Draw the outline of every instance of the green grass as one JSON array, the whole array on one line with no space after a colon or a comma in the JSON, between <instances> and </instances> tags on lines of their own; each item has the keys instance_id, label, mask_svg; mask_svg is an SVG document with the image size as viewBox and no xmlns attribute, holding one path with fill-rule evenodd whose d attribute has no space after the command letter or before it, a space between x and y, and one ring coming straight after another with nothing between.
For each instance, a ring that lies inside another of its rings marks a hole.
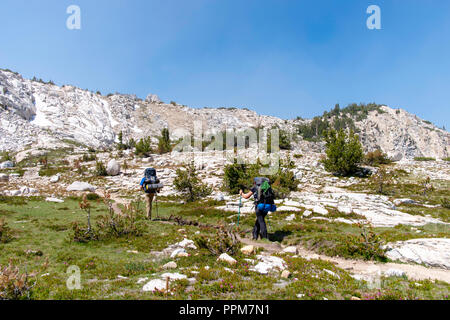
<instances>
[{"instance_id":1,"label":"green grass","mask_svg":"<svg viewBox=\"0 0 450 320\"><path fill-rule=\"evenodd\" d=\"M207 236L215 234L217 230L192 226L181 226L155 221L139 220L144 228L144 235L137 237L122 237L82 243L71 242L73 222L86 223L85 214L78 208L78 198L68 198L62 204L45 202L39 197L26 198L2 197L0 203L0 218L6 219L14 238L10 243L0 244L0 266L11 262L23 271L36 274L30 278L37 283L32 292L32 299L228 299L298 299L297 294L304 294L303 299L349 299L353 296L369 299L375 297L402 299L448 299L449 284L434 282L418 282L422 286L416 286L414 281L402 278L384 279L381 290L371 288L367 283L353 279L347 272L326 261L284 257L292 274L288 280L280 280L278 272L264 276L250 271L247 258L255 259L255 256L244 256L240 252L234 257L238 262L236 266L231 267L219 261L205 249L189 250L190 256L176 259L178 267L172 272L180 272L197 280L194 285L185 280L175 282L171 284L174 294L167 296L156 293L147 293L142 291L143 284L136 284L139 278L147 277L152 280L165 271L161 267L172 259L152 254L184 238L194 239L198 231ZM209 201L185 205L160 203L159 216L168 217L173 214L204 223L218 224L234 213L211 209L219 203ZM286 213L271 217L270 235L274 240L288 242L296 237L322 233L325 237L344 232L357 234L356 227L336 223L320 231L321 221L310 221L305 224L311 231L291 229L292 234L283 236L276 230L290 231L284 220ZM67 276L66 271L71 264L80 267L82 289L70 291L66 286ZM91 201L93 226L101 215L106 214L106 208L102 201ZM254 221L253 214L243 217L241 227L245 232L252 228ZM336 272L340 280L326 273L324 269ZM231 268L235 273L226 272L225 267ZM398 229L399 234L407 231ZM121 280L118 276L127 277ZM388 236L395 238L396 234ZM211 267L206 271L205 266Z\"/></svg>"},{"instance_id":2,"label":"green grass","mask_svg":"<svg viewBox=\"0 0 450 320\"><path fill-rule=\"evenodd\" d=\"M415 157L414 160L417 161L436 161L436 159L431 157Z\"/></svg>"}]
</instances>

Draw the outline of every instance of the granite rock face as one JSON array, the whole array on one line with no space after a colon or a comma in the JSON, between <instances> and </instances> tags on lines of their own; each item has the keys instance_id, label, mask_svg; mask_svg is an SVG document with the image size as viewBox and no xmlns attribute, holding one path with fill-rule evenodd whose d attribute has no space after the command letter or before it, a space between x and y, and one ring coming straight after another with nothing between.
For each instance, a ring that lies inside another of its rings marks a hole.
<instances>
[{"instance_id":1,"label":"granite rock face","mask_svg":"<svg viewBox=\"0 0 450 320\"><path fill-rule=\"evenodd\" d=\"M71 86L60 86L25 79L17 73L0 70L0 146L0 150L21 151L30 146L50 149L62 144L67 146L67 140L93 148L107 148L118 142L118 136L121 131L125 142L132 138L136 140L148 136L157 137L163 128L169 128L173 139L182 137L193 130L195 124L205 132L218 132L227 129L245 129L258 126L269 127L275 126L292 133L298 124L307 123L312 120L285 120L275 117L260 115L248 109L224 108L214 109L210 108L196 109L176 104L164 104L156 94L151 94L144 100L138 98L134 95L116 94L105 96ZM391 157L397 160L423 156L441 158L449 157L450 133L435 126L403 110L395 110L385 106L381 113L377 111L370 111L366 119L354 122L366 151L380 148ZM295 143L294 148L315 152L323 151L323 143L311 143L301 140ZM303 178L303 173L299 170L295 174L298 179Z\"/></svg>"}]
</instances>

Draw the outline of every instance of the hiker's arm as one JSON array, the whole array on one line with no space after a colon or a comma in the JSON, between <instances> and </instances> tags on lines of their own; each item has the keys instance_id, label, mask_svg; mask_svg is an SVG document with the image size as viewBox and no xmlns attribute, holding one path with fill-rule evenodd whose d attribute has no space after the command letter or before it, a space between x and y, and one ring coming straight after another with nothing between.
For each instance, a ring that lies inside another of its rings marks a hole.
<instances>
[{"instance_id":1,"label":"hiker's arm","mask_svg":"<svg viewBox=\"0 0 450 320\"><path fill-rule=\"evenodd\" d=\"M249 199L253 194L253 192L252 191L248 192L250 193L244 194L242 190L240 190L240 195L245 199Z\"/></svg>"}]
</instances>

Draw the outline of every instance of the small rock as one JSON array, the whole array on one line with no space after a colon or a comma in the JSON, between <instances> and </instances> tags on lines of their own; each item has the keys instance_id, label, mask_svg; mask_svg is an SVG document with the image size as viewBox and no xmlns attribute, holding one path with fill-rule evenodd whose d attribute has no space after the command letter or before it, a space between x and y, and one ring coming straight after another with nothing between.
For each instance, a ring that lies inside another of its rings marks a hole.
<instances>
[{"instance_id":1,"label":"small rock","mask_svg":"<svg viewBox=\"0 0 450 320\"><path fill-rule=\"evenodd\" d=\"M9 181L9 176L8 174L0 173L0 181L7 182Z\"/></svg>"},{"instance_id":2,"label":"small rock","mask_svg":"<svg viewBox=\"0 0 450 320\"><path fill-rule=\"evenodd\" d=\"M283 270L281 274L281 277L286 279L289 278L290 274L291 275L290 271L286 270Z\"/></svg>"},{"instance_id":3,"label":"small rock","mask_svg":"<svg viewBox=\"0 0 450 320\"><path fill-rule=\"evenodd\" d=\"M95 191L96 187L89 184L90 183L76 181L69 186L67 187L67 191L91 191L91 192Z\"/></svg>"},{"instance_id":4,"label":"small rock","mask_svg":"<svg viewBox=\"0 0 450 320\"><path fill-rule=\"evenodd\" d=\"M219 261L223 261L229 263L231 265L233 265L237 263L237 261L226 253L224 253L220 255L217 260Z\"/></svg>"},{"instance_id":5,"label":"small rock","mask_svg":"<svg viewBox=\"0 0 450 320\"><path fill-rule=\"evenodd\" d=\"M303 212L303 216L305 217L309 217L312 213L310 210L306 210Z\"/></svg>"},{"instance_id":6,"label":"small rock","mask_svg":"<svg viewBox=\"0 0 450 320\"><path fill-rule=\"evenodd\" d=\"M64 203L64 200L59 199L50 197L47 197L45 200L48 202L63 203Z\"/></svg>"},{"instance_id":7,"label":"small rock","mask_svg":"<svg viewBox=\"0 0 450 320\"><path fill-rule=\"evenodd\" d=\"M187 278L187 276L179 273L165 273L161 275L161 279L165 280L169 279L169 281L174 280L188 279Z\"/></svg>"},{"instance_id":8,"label":"small rock","mask_svg":"<svg viewBox=\"0 0 450 320\"><path fill-rule=\"evenodd\" d=\"M248 245L241 248L241 252L246 255L251 255L254 251L255 249L253 245Z\"/></svg>"},{"instance_id":9,"label":"small rock","mask_svg":"<svg viewBox=\"0 0 450 320\"><path fill-rule=\"evenodd\" d=\"M189 257L189 253L185 252L182 252L178 254L177 257Z\"/></svg>"},{"instance_id":10,"label":"small rock","mask_svg":"<svg viewBox=\"0 0 450 320\"><path fill-rule=\"evenodd\" d=\"M108 162L106 170L108 175L111 176L115 176L119 175L120 171L120 164L115 160L113 159Z\"/></svg>"},{"instance_id":11,"label":"small rock","mask_svg":"<svg viewBox=\"0 0 450 320\"><path fill-rule=\"evenodd\" d=\"M298 252L298 251L297 247L293 246L290 246L285 248L281 251L285 253L290 253L297 254Z\"/></svg>"},{"instance_id":12,"label":"small rock","mask_svg":"<svg viewBox=\"0 0 450 320\"><path fill-rule=\"evenodd\" d=\"M313 212L323 215L328 215L328 210L321 206L317 205L313 207Z\"/></svg>"},{"instance_id":13,"label":"small rock","mask_svg":"<svg viewBox=\"0 0 450 320\"><path fill-rule=\"evenodd\" d=\"M58 175L55 175L50 178L50 182L53 183L57 183L60 179L60 174L56 174Z\"/></svg>"},{"instance_id":14,"label":"small rock","mask_svg":"<svg viewBox=\"0 0 450 320\"><path fill-rule=\"evenodd\" d=\"M351 300L361 300L361 298L353 296L352 295Z\"/></svg>"},{"instance_id":15,"label":"small rock","mask_svg":"<svg viewBox=\"0 0 450 320\"><path fill-rule=\"evenodd\" d=\"M166 291L166 281L164 281L160 279L155 279L153 280L152 280L145 285L144 284L143 291L145 292Z\"/></svg>"},{"instance_id":16,"label":"small rock","mask_svg":"<svg viewBox=\"0 0 450 320\"><path fill-rule=\"evenodd\" d=\"M300 299L304 297L306 295L304 294L300 294L302 293L296 295L298 299L299 298Z\"/></svg>"},{"instance_id":17,"label":"small rock","mask_svg":"<svg viewBox=\"0 0 450 320\"><path fill-rule=\"evenodd\" d=\"M175 258L176 257L181 255L179 254L183 254L185 253L187 254L186 250L183 248L180 248L176 249L172 252L170 256L171 258Z\"/></svg>"},{"instance_id":18,"label":"small rock","mask_svg":"<svg viewBox=\"0 0 450 320\"><path fill-rule=\"evenodd\" d=\"M14 167L14 163L11 161L6 161L0 164L0 169L12 168Z\"/></svg>"},{"instance_id":19,"label":"small rock","mask_svg":"<svg viewBox=\"0 0 450 320\"><path fill-rule=\"evenodd\" d=\"M329 274L338 279L340 279L340 276L334 272L330 270L326 269L324 269L322 270Z\"/></svg>"},{"instance_id":20,"label":"small rock","mask_svg":"<svg viewBox=\"0 0 450 320\"><path fill-rule=\"evenodd\" d=\"M285 221L286 220L287 221L291 221L295 220L296 217L295 214L291 214L290 216L286 217Z\"/></svg>"},{"instance_id":21,"label":"small rock","mask_svg":"<svg viewBox=\"0 0 450 320\"><path fill-rule=\"evenodd\" d=\"M197 249L197 248L194 243L194 241L190 240L185 238L184 240L174 245L174 246L184 248Z\"/></svg>"},{"instance_id":22,"label":"small rock","mask_svg":"<svg viewBox=\"0 0 450 320\"><path fill-rule=\"evenodd\" d=\"M396 199L393 201L396 206L399 206L403 204L417 204L417 202L411 199Z\"/></svg>"},{"instance_id":23,"label":"small rock","mask_svg":"<svg viewBox=\"0 0 450 320\"><path fill-rule=\"evenodd\" d=\"M166 269L176 269L177 267L177 266L176 262L172 261L170 262L169 262L162 266L164 267L161 268Z\"/></svg>"}]
</instances>

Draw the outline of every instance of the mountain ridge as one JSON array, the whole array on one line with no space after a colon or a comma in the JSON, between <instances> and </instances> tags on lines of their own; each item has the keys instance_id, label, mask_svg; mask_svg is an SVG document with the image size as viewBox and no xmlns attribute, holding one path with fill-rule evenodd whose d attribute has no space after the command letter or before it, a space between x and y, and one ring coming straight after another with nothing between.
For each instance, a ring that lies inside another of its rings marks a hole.
<instances>
[{"instance_id":1,"label":"mountain ridge","mask_svg":"<svg viewBox=\"0 0 450 320\"><path fill-rule=\"evenodd\" d=\"M94 148L109 148L116 142L120 131L126 139L133 138L138 139L148 136L155 137L159 135L162 128L168 127L173 137L180 137L187 131L192 131L194 121L202 124L203 130L241 129L258 126L267 127L275 126L292 133L297 131L298 125L312 122L304 119L286 120L271 116L259 115L256 111L233 108L191 108L174 103L168 104L161 102L157 96L150 94L145 101L129 94L112 94L105 96L69 85L59 86L52 83L25 79L19 74L11 71L0 70L0 151L19 151L29 147L50 148L64 145L71 141ZM354 122L364 147L368 151L379 148L396 160L421 156L444 158L450 156L450 133L402 109L393 109L382 105L381 110L368 112L365 117ZM300 138L294 145L294 149L309 150L320 149L321 143L312 143Z\"/></svg>"}]
</instances>

